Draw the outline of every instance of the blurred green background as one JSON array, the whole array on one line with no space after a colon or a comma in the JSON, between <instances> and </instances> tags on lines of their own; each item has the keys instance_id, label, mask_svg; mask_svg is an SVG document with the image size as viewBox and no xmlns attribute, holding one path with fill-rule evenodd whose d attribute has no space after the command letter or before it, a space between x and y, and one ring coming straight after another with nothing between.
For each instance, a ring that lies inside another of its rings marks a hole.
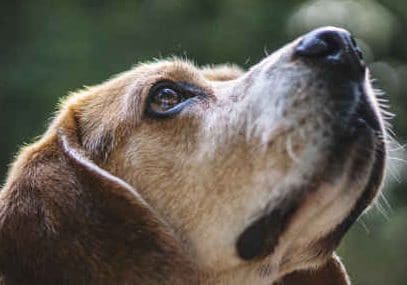
<instances>
[{"instance_id":1,"label":"blurred green background","mask_svg":"<svg viewBox=\"0 0 407 285\"><path fill-rule=\"evenodd\" d=\"M129 69L135 62L174 55L193 59L198 64L233 62L247 68L263 57L266 51L271 52L293 38L321 25L335 25L344 27L352 31L362 47L370 67L376 80L375 84L384 90L396 117L392 121L397 140L402 144L407 142L407 0L366 0L360 1L318 0L314 1L223 0L188 1L184 0L118 1L89 0L79 1L15 1L0 1L0 179L4 181L7 167L22 144L30 141L44 131L60 97L85 85L97 84L114 74ZM391 148L388 175L384 195L388 199L380 198L370 211L361 218L344 240L339 250L355 284L376 285L407 284L407 190L407 181L401 148L394 144Z\"/></svg>"}]
</instances>

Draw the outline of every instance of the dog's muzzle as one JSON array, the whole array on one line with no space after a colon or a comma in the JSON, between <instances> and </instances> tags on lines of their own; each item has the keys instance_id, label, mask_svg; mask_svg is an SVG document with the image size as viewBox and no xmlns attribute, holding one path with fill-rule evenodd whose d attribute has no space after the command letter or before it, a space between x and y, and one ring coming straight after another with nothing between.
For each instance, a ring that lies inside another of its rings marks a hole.
<instances>
[{"instance_id":1,"label":"dog's muzzle","mask_svg":"<svg viewBox=\"0 0 407 285\"><path fill-rule=\"evenodd\" d=\"M345 159L350 148L365 141L367 147L371 146L375 153L376 160L373 164L373 169L370 173L370 179L350 215L344 218L343 222L338 225L326 239L322 239L327 245L328 250L334 250L339 241L350 226L373 199L376 193L383 175L385 151L385 145L383 139L383 128L379 116L369 100L366 89L366 69L363 59L362 52L349 32L340 28L329 27L317 29L303 36L296 45L290 55L292 61L297 61L321 75L328 86L330 98L334 103L337 121L334 126L334 133L332 147L330 152L332 157L327 159ZM250 260L267 256L273 253L281 235L289 225L291 217L300 208L308 193L318 188L318 181L314 181L304 188L314 188L296 192L303 194L288 198L284 201L284 205L280 205L250 224L240 235L236 244L237 253L243 260ZM325 171L325 177L337 175L338 167ZM361 162L364 166L367 162Z\"/></svg>"}]
</instances>

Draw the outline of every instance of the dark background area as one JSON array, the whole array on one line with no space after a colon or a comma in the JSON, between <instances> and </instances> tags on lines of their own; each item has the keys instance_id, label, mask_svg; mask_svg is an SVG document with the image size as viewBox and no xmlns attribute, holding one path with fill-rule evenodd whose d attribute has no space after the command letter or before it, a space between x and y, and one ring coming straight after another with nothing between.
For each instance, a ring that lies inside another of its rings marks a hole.
<instances>
[{"instance_id":1,"label":"dark background area","mask_svg":"<svg viewBox=\"0 0 407 285\"><path fill-rule=\"evenodd\" d=\"M355 284L376 285L407 284L407 181L402 147L407 141L407 0L371 0L355 1L323 0L311 1L223 0L189 1L185 0L115 1L90 0L84 1L0 1L0 179L4 181L8 165L22 144L30 142L44 131L59 99L75 89L99 83L114 74L128 69L137 62L175 55L188 58L199 64L234 62L246 68L257 62L267 51L271 52L285 43L313 28L323 25L337 25L351 30L363 49L377 86L384 90L396 117L392 122L397 139L401 145L391 145L387 179L385 184L384 195L358 222L344 240L339 250Z\"/></svg>"}]
</instances>

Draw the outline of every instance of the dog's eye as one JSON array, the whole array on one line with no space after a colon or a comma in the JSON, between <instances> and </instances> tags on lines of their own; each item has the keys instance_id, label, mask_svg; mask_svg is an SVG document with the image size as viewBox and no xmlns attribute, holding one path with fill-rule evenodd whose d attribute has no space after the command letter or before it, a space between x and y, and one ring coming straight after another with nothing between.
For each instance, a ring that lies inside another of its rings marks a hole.
<instances>
[{"instance_id":1,"label":"dog's eye","mask_svg":"<svg viewBox=\"0 0 407 285\"><path fill-rule=\"evenodd\" d=\"M153 111L158 112L165 112L169 110L177 105L183 101L183 98L181 94L180 94L176 91L170 88L161 88L163 89L158 89L155 94L151 97L150 106Z\"/></svg>"},{"instance_id":2,"label":"dog's eye","mask_svg":"<svg viewBox=\"0 0 407 285\"><path fill-rule=\"evenodd\" d=\"M151 88L146 104L146 113L153 117L169 117L174 115L178 113L186 106L190 103L192 103L197 96L200 95L200 89L186 83L179 83L171 82L163 81L165 82L160 82Z\"/></svg>"}]
</instances>

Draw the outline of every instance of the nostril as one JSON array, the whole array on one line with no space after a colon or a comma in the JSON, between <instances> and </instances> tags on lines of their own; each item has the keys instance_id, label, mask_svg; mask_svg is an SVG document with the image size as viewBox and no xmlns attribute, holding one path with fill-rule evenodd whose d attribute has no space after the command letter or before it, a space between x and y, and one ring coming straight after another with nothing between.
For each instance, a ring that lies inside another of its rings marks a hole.
<instances>
[{"instance_id":1,"label":"nostril","mask_svg":"<svg viewBox=\"0 0 407 285\"><path fill-rule=\"evenodd\" d=\"M336 55L342 50L346 48L346 43L344 37L343 32L335 30L317 30L304 36L304 37L296 48L295 53L300 56L311 57L323 57L331 55Z\"/></svg>"},{"instance_id":2,"label":"nostril","mask_svg":"<svg viewBox=\"0 0 407 285\"><path fill-rule=\"evenodd\" d=\"M353 36L350 36L350 39L352 47L355 51L357 55L360 60L363 60L363 54L362 50L361 50Z\"/></svg>"},{"instance_id":3,"label":"nostril","mask_svg":"<svg viewBox=\"0 0 407 285\"><path fill-rule=\"evenodd\" d=\"M296 54L302 56L318 56L326 54L329 50L328 43L318 38L304 38L298 46L297 46L296 50Z\"/></svg>"},{"instance_id":4,"label":"nostril","mask_svg":"<svg viewBox=\"0 0 407 285\"><path fill-rule=\"evenodd\" d=\"M355 50L358 57L361 61L365 58L363 58L363 52L362 51L358 46Z\"/></svg>"},{"instance_id":5,"label":"nostril","mask_svg":"<svg viewBox=\"0 0 407 285\"><path fill-rule=\"evenodd\" d=\"M350 36L350 39L353 46L354 47L355 47L356 49L357 45L356 41L353 36Z\"/></svg>"},{"instance_id":6,"label":"nostril","mask_svg":"<svg viewBox=\"0 0 407 285\"><path fill-rule=\"evenodd\" d=\"M332 55L336 54L341 51L344 47L344 44L339 34L335 33L325 33L327 34L322 34L321 37L327 44L328 48L328 52L327 50L328 55Z\"/></svg>"},{"instance_id":7,"label":"nostril","mask_svg":"<svg viewBox=\"0 0 407 285\"><path fill-rule=\"evenodd\" d=\"M358 46L356 41L349 32L341 28L329 27L325 27L314 30L303 36L303 37L294 49L294 59L302 58L315 63L319 63L325 66L335 66L343 69L355 71L351 73L359 76L364 74L365 68L362 51Z\"/></svg>"}]
</instances>

